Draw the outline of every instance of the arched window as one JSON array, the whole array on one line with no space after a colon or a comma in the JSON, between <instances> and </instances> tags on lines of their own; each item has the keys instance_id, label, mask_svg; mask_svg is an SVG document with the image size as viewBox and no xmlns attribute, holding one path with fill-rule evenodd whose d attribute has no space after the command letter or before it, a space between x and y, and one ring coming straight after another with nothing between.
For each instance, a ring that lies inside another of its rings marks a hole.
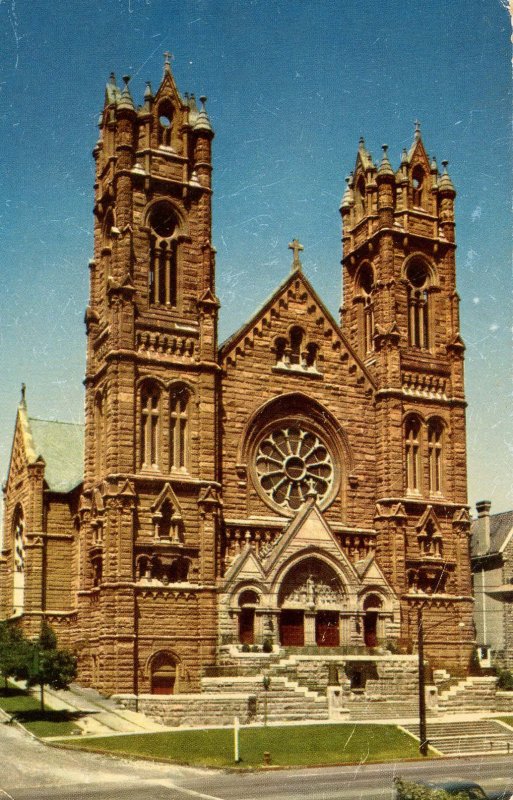
<instances>
[{"instance_id":1,"label":"arched window","mask_svg":"<svg viewBox=\"0 0 513 800\"><path fill-rule=\"evenodd\" d=\"M421 425L420 420L416 417L409 417L405 424L405 457L406 479L406 489L410 492L420 492L421 488L421 470L420 447Z\"/></svg>"},{"instance_id":2,"label":"arched window","mask_svg":"<svg viewBox=\"0 0 513 800\"><path fill-rule=\"evenodd\" d=\"M366 191L365 182L363 176L360 176L357 182L355 194L355 208L356 220L358 221L363 218L366 212Z\"/></svg>"},{"instance_id":3,"label":"arched window","mask_svg":"<svg viewBox=\"0 0 513 800\"><path fill-rule=\"evenodd\" d=\"M14 512L12 525L13 543L13 614L18 615L23 614L24 606L25 574L25 527L23 510L21 505L17 505Z\"/></svg>"},{"instance_id":4,"label":"arched window","mask_svg":"<svg viewBox=\"0 0 513 800\"><path fill-rule=\"evenodd\" d=\"M412 176L413 198L413 205L416 207L424 207L425 181L424 171L420 165L417 165L413 170Z\"/></svg>"},{"instance_id":5,"label":"arched window","mask_svg":"<svg viewBox=\"0 0 513 800\"><path fill-rule=\"evenodd\" d=\"M149 220L152 231L150 253L149 290L150 304L164 306L168 308L177 307L177 268L178 256L177 225L176 215L171 204L164 201L156 204L152 209Z\"/></svg>"},{"instance_id":6,"label":"arched window","mask_svg":"<svg viewBox=\"0 0 513 800\"><path fill-rule=\"evenodd\" d=\"M290 333L290 365L302 365L302 353L303 331L298 327L293 327Z\"/></svg>"},{"instance_id":7,"label":"arched window","mask_svg":"<svg viewBox=\"0 0 513 800\"><path fill-rule=\"evenodd\" d=\"M440 419L435 418L429 421L427 429L428 445L429 479L429 489L430 493L438 494L442 493L443 480L443 425Z\"/></svg>"},{"instance_id":8,"label":"arched window","mask_svg":"<svg viewBox=\"0 0 513 800\"><path fill-rule=\"evenodd\" d=\"M170 470L187 470L189 461L189 406L190 392L185 386L174 387L171 393L170 404Z\"/></svg>"},{"instance_id":9,"label":"arched window","mask_svg":"<svg viewBox=\"0 0 513 800\"><path fill-rule=\"evenodd\" d=\"M364 354L371 353L374 349L374 342L373 338L374 332L374 307L372 294L375 287L373 270L370 264L363 264L360 270L359 277L359 286L360 294L363 299L363 317L361 325L361 337L362 349Z\"/></svg>"},{"instance_id":10,"label":"arched window","mask_svg":"<svg viewBox=\"0 0 513 800\"><path fill-rule=\"evenodd\" d=\"M423 261L416 259L409 262L406 272L408 284L408 333L410 346L426 349L430 347L429 324L429 269Z\"/></svg>"},{"instance_id":11,"label":"arched window","mask_svg":"<svg viewBox=\"0 0 513 800\"><path fill-rule=\"evenodd\" d=\"M157 386L153 384L145 384L141 391L140 434L140 463L142 468L157 467L159 458L160 434L160 392Z\"/></svg>"},{"instance_id":12,"label":"arched window","mask_svg":"<svg viewBox=\"0 0 513 800\"><path fill-rule=\"evenodd\" d=\"M170 147L172 143L173 123L173 109L172 105L169 101L165 100L159 105L158 112L159 117L158 134L158 139L159 145L163 146Z\"/></svg>"}]
</instances>

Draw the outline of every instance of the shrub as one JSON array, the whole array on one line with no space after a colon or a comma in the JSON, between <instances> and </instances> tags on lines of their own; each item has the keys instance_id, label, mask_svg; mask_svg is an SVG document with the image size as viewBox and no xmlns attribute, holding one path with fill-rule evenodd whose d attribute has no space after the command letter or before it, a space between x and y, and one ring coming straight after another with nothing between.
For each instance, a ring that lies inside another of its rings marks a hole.
<instances>
[{"instance_id":1,"label":"shrub","mask_svg":"<svg viewBox=\"0 0 513 800\"><path fill-rule=\"evenodd\" d=\"M250 648L249 644L245 643L241 645L241 652L246 653L250 652Z\"/></svg>"},{"instance_id":2,"label":"shrub","mask_svg":"<svg viewBox=\"0 0 513 800\"><path fill-rule=\"evenodd\" d=\"M506 691L513 691L513 672L509 670L499 670L498 675L497 688Z\"/></svg>"},{"instance_id":3,"label":"shrub","mask_svg":"<svg viewBox=\"0 0 513 800\"><path fill-rule=\"evenodd\" d=\"M263 640L262 651L265 653L270 653L273 651L273 647L272 642L269 638L267 638Z\"/></svg>"},{"instance_id":4,"label":"shrub","mask_svg":"<svg viewBox=\"0 0 513 800\"><path fill-rule=\"evenodd\" d=\"M399 776L394 779L396 791L395 800L468 800L467 793L449 794L443 790L431 788L407 781L403 781Z\"/></svg>"}]
</instances>

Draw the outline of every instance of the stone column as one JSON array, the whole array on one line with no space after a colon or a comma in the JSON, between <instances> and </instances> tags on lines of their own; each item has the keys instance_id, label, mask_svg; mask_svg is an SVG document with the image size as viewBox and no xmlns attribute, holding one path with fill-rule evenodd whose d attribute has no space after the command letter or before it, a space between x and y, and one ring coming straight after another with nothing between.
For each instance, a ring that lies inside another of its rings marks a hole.
<instances>
[{"instance_id":1,"label":"stone column","mask_svg":"<svg viewBox=\"0 0 513 800\"><path fill-rule=\"evenodd\" d=\"M346 646L350 644L351 617L353 615L347 614L349 613L340 612L339 621L339 626L340 646Z\"/></svg>"},{"instance_id":2,"label":"stone column","mask_svg":"<svg viewBox=\"0 0 513 800\"><path fill-rule=\"evenodd\" d=\"M316 642L316 616L315 611L304 611L304 646L315 646Z\"/></svg>"}]
</instances>

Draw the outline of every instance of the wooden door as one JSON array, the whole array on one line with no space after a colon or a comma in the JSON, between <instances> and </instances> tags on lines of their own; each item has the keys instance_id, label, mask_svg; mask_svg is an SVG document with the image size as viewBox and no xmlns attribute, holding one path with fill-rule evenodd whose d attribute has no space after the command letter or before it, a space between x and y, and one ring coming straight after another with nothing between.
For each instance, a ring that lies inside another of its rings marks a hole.
<instances>
[{"instance_id":1,"label":"wooden door","mask_svg":"<svg viewBox=\"0 0 513 800\"><path fill-rule=\"evenodd\" d=\"M239 617L239 640L241 644L254 644L254 632L255 610L252 608L242 608Z\"/></svg>"},{"instance_id":2,"label":"wooden door","mask_svg":"<svg viewBox=\"0 0 513 800\"><path fill-rule=\"evenodd\" d=\"M340 642L339 629L339 616L337 612L325 611L319 611L316 616L316 644L320 647L338 647Z\"/></svg>"},{"instance_id":3,"label":"wooden door","mask_svg":"<svg viewBox=\"0 0 513 800\"><path fill-rule=\"evenodd\" d=\"M376 647L378 643L377 636L377 620L378 616L377 612L367 611L364 620L364 642L367 647Z\"/></svg>"},{"instance_id":4,"label":"wooden door","mask_svg":"<svg viewBox=\"0 0 513 800\"><path fill-rule=\"evenodd\" d=\"M165 695L174 694L175 674L161 673L154 673L152 676L152 694Z\"/></svg>"},{"instance_id":5,"label":"wooden door","mask_svg":"<svg viewBox=\"0 0 513 800\"><path fill-rule=\"evenodd\" d=\"M304 612L301 610L282 610L280 617L280 642L282 646L304 646Z\"/></svg>"}]
</instances>

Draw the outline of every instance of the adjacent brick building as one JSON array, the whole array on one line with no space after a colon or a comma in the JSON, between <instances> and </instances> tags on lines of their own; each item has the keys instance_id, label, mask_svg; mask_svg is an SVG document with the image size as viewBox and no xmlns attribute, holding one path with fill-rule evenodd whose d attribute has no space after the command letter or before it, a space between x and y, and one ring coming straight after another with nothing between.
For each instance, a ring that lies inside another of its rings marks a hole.
<instances>
[{"instance_id":1,"label":"adjacent brick building","mask_svg":"<svg viewBox=\"0 0 513 800\"><path fill-rule=\"evenodd\" d=\"M341 203L344 288L340 324L333 318L302 271L299 242L292 241L292 267L272 296L237 333L218 348L215 260L211 226L212 128L203 102L178 92L168 62L156 95L148 84L142 108L135 108L126 80L122 89L109 80L96 148L94 259L90 263L90 298L86 313L87 345L85 453L83 476L62 458L65 425L29 420L24 399L20 405L7 486L0 597L4 616L18 615L32 632L44 614L80 656L80 680L105 692L182 692L198 690L202 668L216 663L219 646L229 643L351 648L362 652L381 643L411 652L416 640L417 608L424 608L426 651L433 664L465 673L472 648L472 608L466 478L463 354L455 279L454 189L447 171L428 159L419 130L395 173L385 152L376 166L362 141Z\"/></svg>"},{"instance_id":2,"label":"adjacent brick building","mask_svg":"<svg viewBox=\"0 0 513 800\"><path fill-rule=\"evenodd\" d=\"M471 522L472 566L475 600L475 615L476 637L481 659L484 663L488 660L501 667L513 669L513 511L491 514L491 501L481 501L476 504L477 518Z\"/></svg>"}]
</instances>

